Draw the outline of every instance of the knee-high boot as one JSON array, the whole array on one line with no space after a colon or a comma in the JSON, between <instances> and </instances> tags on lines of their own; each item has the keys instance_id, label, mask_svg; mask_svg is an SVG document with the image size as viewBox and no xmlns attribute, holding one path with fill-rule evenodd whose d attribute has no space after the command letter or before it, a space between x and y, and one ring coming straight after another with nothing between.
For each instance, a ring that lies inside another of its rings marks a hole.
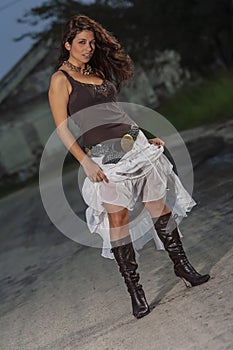
<instances>
[{"instance_id":1,"label":"knee-high boot","mask_svg":"<svg viewBox=\"0 0 233 350\"><path fill-rule=\"evenodd\" d=\"M132 243L129 239L125 242L121 240L112 242L111 241L112 247L111 251L112 251L117 262L119 266L119 269L127 287L129 293L131 297L133 314L137 319L141 318L146 315L150 312L149 306L146 299L145 294L142 288L142 285L138 283L140 278L138 273L135 272L138 267L135 257L135 252Z\"/></svg>"},{"instance_id":2,"label":"knee-high boot","mask_svg":"<svg viewBox=\"0 0 233 350\"><path fill-rule=\"evenodd\" d=\"M182 245L176 223L170 212L158 218L154 225L156 230L159 237L163 243L165 248L174 264L174 271L176 275L182 279L187 287L199 285L208 281L210 277L208 274L202 275L198 273L190 263L187 258Z\"/></svg>"}]
</instances>

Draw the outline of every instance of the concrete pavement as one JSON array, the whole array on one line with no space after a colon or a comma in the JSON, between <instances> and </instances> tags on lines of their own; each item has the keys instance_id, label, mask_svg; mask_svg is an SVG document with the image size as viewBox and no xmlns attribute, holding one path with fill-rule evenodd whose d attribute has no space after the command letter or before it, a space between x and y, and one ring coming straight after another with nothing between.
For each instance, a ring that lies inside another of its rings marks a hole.
<instances>
[{"instance_id":1,"label":"concrete pavement","mask_svg":"<svg viewBox=\"0 0 233 350\"><path fill-rule=\"evenodd\" d=\"M210 132L205 130L215 146L214 137L223 137L224 145L217 153L204 157L202 152L195 168L195 186L193 196L198 203L187 219L182 221L181 230L184 235L183 242L191 262L201 272L210 272L211 280L204 285L187 289L181 280L174 275L172 265L165 252L156 251L153 243L148 243L141 252L139 263L139 272L152 312L142 319L136 320L131 314L130 300L115 262L101 257L99 249L82 246L62 235L50 222L41 203L38 186L28 187L1 199L0 204L1 211L0 280L1 284L0 297L0 350L129 350L133 349L138 350L233 350L233 301L232 294L233 276L232 263L233 259L232 210L233 199L232 190L232 123L222 127L218 126ZM71 172L64 177L71 200L75 200L71 185L75 179L75 174ZM200 145L202 141L191 138L187 131L186 137Z\"/></svg>"}]
</instances>

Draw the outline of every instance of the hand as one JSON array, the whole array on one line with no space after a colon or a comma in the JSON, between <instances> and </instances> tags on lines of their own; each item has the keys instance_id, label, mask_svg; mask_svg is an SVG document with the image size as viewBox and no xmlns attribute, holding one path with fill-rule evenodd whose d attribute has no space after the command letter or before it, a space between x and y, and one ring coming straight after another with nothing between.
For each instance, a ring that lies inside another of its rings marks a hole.
<instances>
[{"instance_id":1,"label":"hand","mask_svg":"<svg viewBox=\"0 0 233 350\"><path fill-rule=\"evenodd\" d=\"M165 145L165 142L159 138L152 138L154 139L149 139L148 142L152 144L154 144L158 146L160 149L160 147Z\"/></svg>"},{"instance_id":2,"label":"hand","mask_svg":"<svg viewBox=\"0 0 233 350\"><path fill-rule=\"evenodd\" d=\"M108 183L109 181L108 179L100 167L87 156L86 156L82 162L81 163L82 166L86 174L90 181L95 182L100 182L104 180L104 181Z\"/></svg>"}]
</instances>

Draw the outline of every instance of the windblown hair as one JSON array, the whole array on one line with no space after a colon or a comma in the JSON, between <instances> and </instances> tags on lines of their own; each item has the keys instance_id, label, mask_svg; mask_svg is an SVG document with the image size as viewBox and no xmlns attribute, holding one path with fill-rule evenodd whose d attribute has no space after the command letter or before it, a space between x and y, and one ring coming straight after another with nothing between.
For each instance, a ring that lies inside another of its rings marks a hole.
<instances>
[{"instance_id":1,"label":"windblown hair","mask_svg":"<svg viewBox=\"0 0 233 350\"><path fill-rule=\"evenodd\" d=\"M76 34L84 30L89 30L94 33L96 44L94 53L89 63L97 74L113 82L119 91L122 82L132 79L133 75L133 65L130 57L126 54L116 38L112 35L98 23L85 15L75 15L69 19L64 28L63 33L60 56L58 62L57 69L61 66L63 62L69 58L69 51L65 48L65 44L67 41L70 45L74 39Z\"/></svg>"}]
</instances>

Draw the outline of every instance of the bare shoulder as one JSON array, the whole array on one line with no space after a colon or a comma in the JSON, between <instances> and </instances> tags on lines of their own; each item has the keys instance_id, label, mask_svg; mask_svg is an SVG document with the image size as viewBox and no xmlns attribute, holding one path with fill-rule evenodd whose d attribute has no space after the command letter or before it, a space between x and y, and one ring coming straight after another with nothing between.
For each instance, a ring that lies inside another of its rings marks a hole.
<instances>
[{"instance_id":1,"label":"bare shoulder","mask_svg":"<svg viewBox=\"0 0 233 350\"><path fill-rule=\"evenodd\" d=\"M66 93L70 94L72 88L64 73L58 70L51 76L49 91L49 93L55 93L57 94Z\"/></svg>"},{"instance_id":2,"label":"bare shoulder","mask_svg":"<svg viewBox=\"0 0 233 350\"><path fill-rule=\"evenodd\" d=\"M59 84L58 85L66 83L67 80L65 76L62 72L58 70L59 71L57 71L54 73L53 74L51 77L51 84L55 85Z\"/></svg>"}]
</instances>

